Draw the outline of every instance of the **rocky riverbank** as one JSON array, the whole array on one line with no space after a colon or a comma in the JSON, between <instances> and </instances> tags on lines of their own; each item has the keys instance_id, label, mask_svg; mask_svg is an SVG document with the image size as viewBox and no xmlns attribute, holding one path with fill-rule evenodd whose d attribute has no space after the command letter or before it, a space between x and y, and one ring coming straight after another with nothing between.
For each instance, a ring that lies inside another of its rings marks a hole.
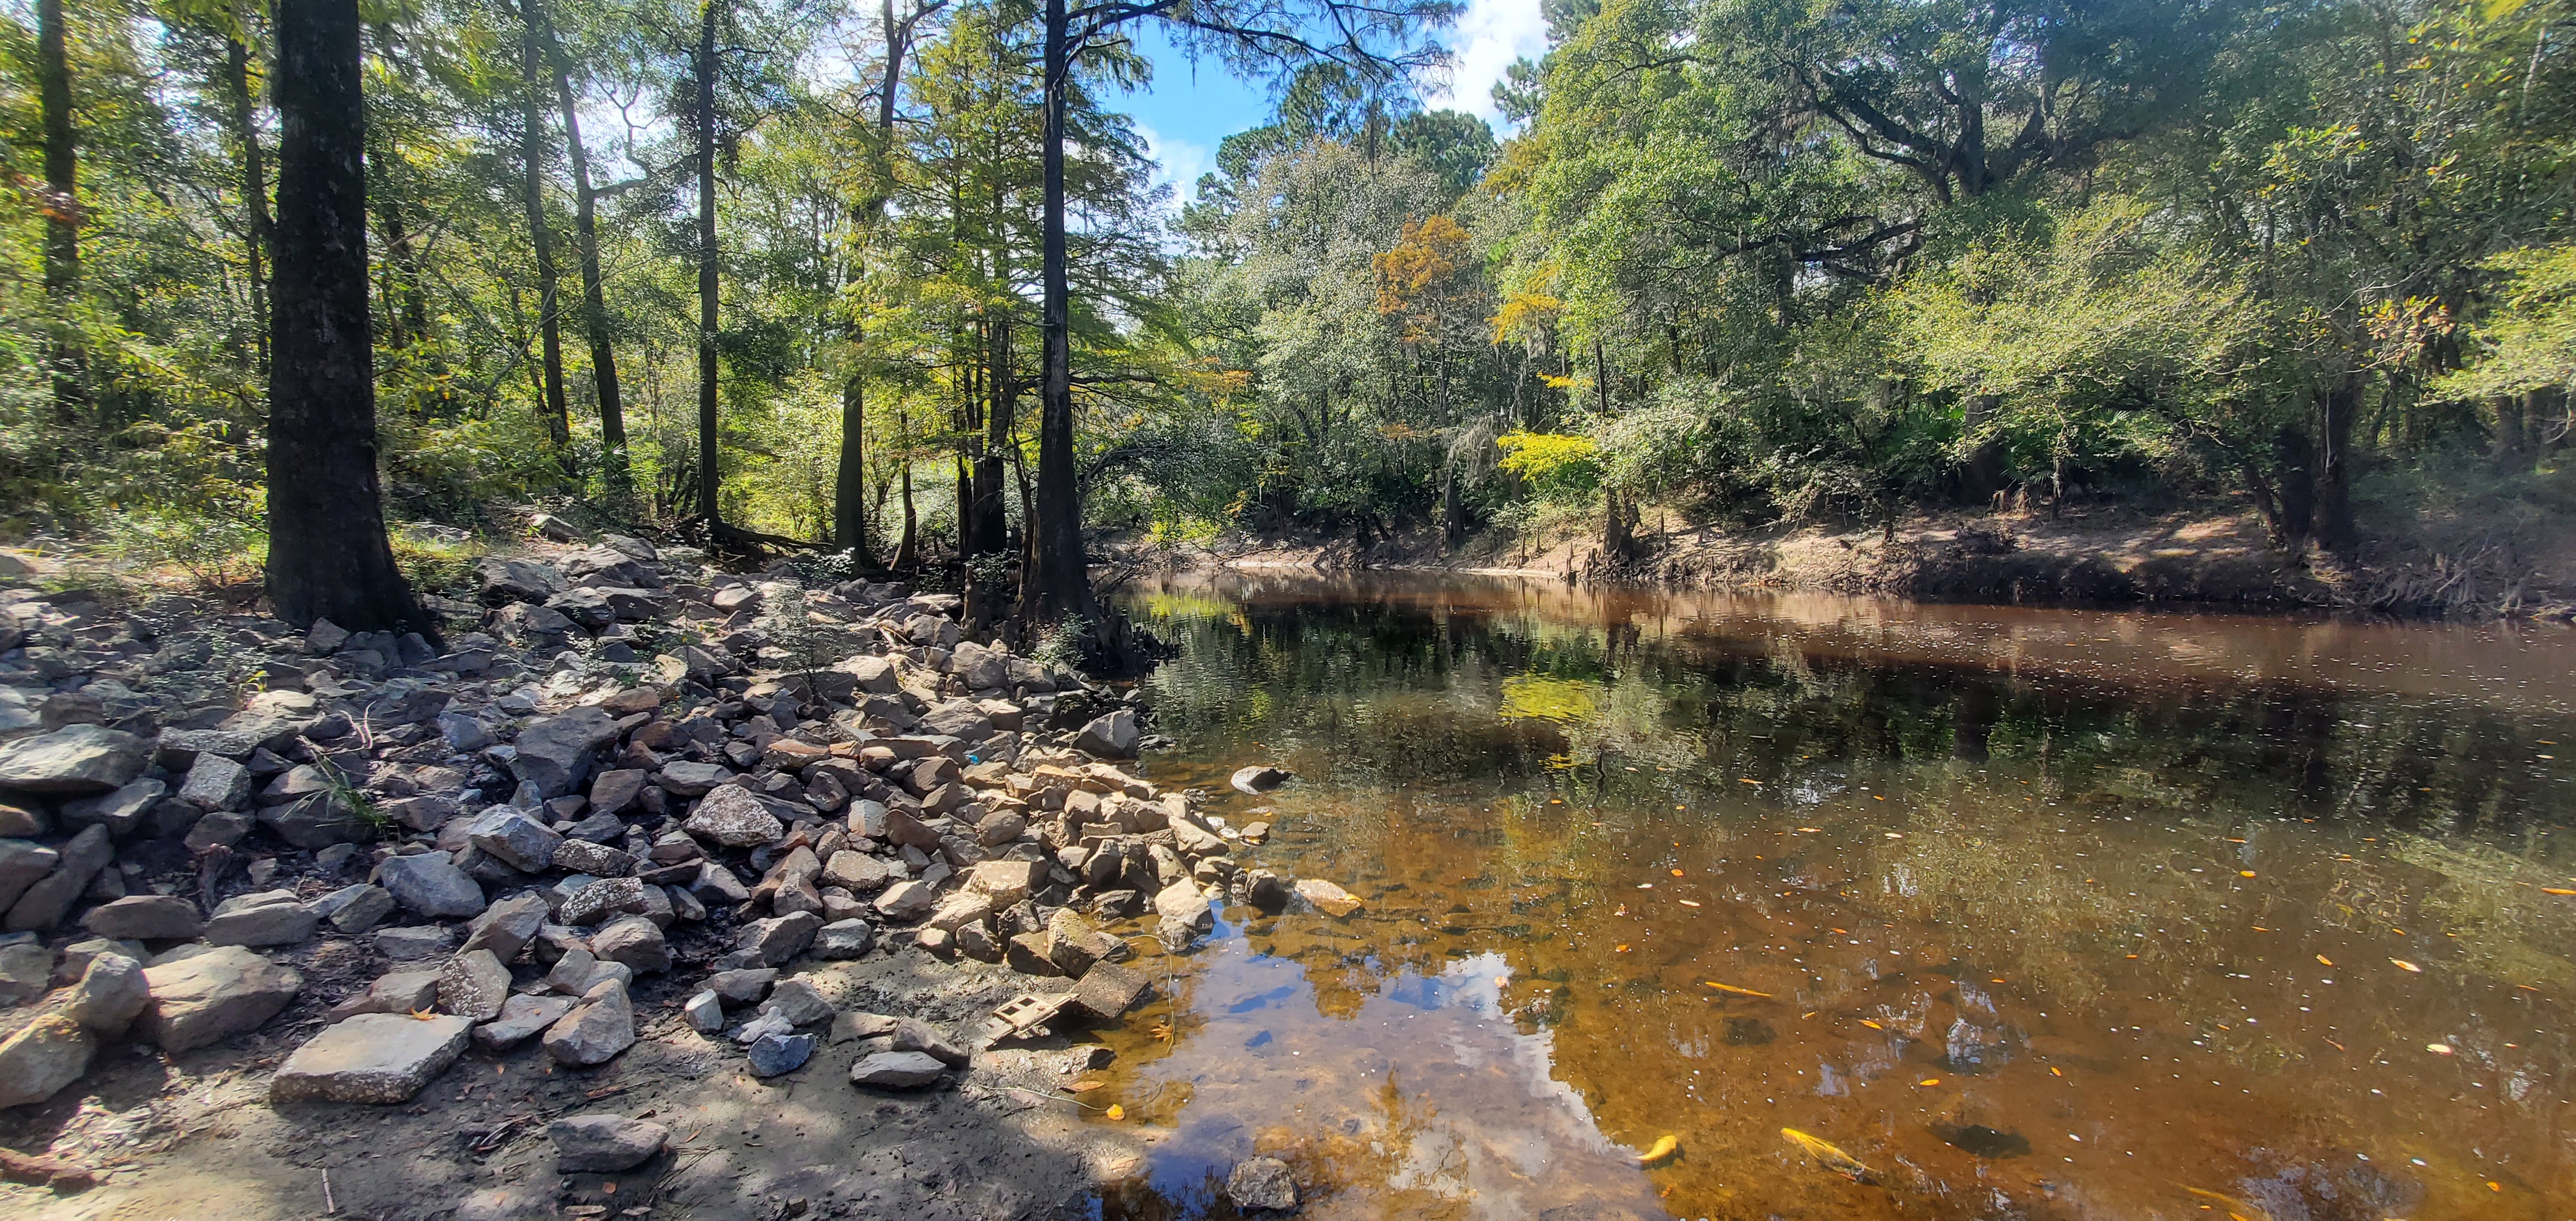
<instances>
[{"instance_id":1,"label":"rocky riverbank","mask_svg":"<svg viewBox=\"0 0 2576 1221\"><path fill-rule=\"evenodd\" d=\"M960 630L956 598L861 581L809 587L786 568L742 576L615 536L545 556L480 560L480 605L443 601L449 644L233 615L181 596L114 611L76 593L0 590L0 1071L0 1143L12 1209L67 1216L240 1197L222 1215L508 1216L533 1215L1054 1215L1135 1171L1146 1134L1085 1121L1075 1081L1108 1054L1078 1032L1117 1020L1155 992L1150 957L1184 953L1213 925L1211 902L1337 907L1347 896L1254 867L1265 826L1232 827L1141 775L1151 713L1129 697Z\"/></svg>"}]
</instances>

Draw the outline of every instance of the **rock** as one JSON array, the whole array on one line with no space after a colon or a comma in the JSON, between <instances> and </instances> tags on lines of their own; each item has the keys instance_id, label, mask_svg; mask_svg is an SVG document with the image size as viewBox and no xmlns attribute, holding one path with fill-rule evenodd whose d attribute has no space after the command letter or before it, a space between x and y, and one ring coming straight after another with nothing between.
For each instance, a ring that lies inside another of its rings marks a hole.
<instances>
[{"instance_id":1,"label":"rock","mask_svg":"<svg viewBox=\"0 0 2576 1221\"><path fill-rule=\"evenodd\" d=\"M587 947L575 947L565 950L549 971L544 981L547 986L570 996L579 997L591 984L598 960Z\"/></svg>"},{"instance_id":2,"label":"rock","mask_svg":"<svg viewBox=\"0 0 2576 1221\"><path fill-rule=\"evenodd\" d=\"M180 941L196 939L204 926L195 903L182 897L158 895L134 895L94 908L83 918L82 927L92 933L108 938L162 941Z\"/></svg>"},{"instance_id":3,"label":"rock","mask_svg":"<svg viewBox=\"0 0 2576 1221\"><path fill-rule=\"evenodd\" d=\"M444 851L390 857L378 868L377 881L404 907L429 917L460 918L475 916L485 910L486 902L481 886L457 867Z\"/></svg>"},{"instance_id":4,"label":"rock","mask_svg":"<svg viewBox=\"0 0 2576 1221\"><path fill-rule=\"evenodd\" d=\"M704 990L691 996L683 1006L683 1017L693 1029L704 1034L711 1034L722 1030L725 1021L720 1000L713 990Z\"/></svg>"},{"instance_id":5,"label":"rock","mask_svg":"<svg viewBox=\"0 0 2576 1221\"><path fill-rule=\"evenodd\" d=\"M641 769L616 769L602 772L592 782L589 792L590 809L596 814L613 815L621 813L639 797L650 775Z\"/></svg>"},{"instance_id":6,"label":"rock","mask_svg":"<svg viewBox=\"0 0 2576 1221\"><path fill-rule=\"evenodd\" d=\"M1321 879L1309 878L1299 880L1295 886L1295 893L1313 907L1335 917L1346 916L1363 908L1363 902L1338 885Z\"/></svg>"},{"instance_id":7,"label":"rock","mask_svg":"<svg viewBox=\"0 0 2576 1221\"><path fill-rule=\"evenodd\" d=\"M406 1102L461 1055L471 1031L471 1023L463 1017L438 1015L416 1018L409 1015L371 1013L355 1015L323 1030L288 1057L271 1080L271 1102L311 1100L377 1104Z\"/></svg>"},{"instance_id":8,"label":"rock","mask_svg":"<svg viewBox=\"0 0 2576 1221\"><path fill-rule=\"evenodd\" d=\"M478 949L457 953L440 971L438 991L440 1007L446 1012L478 1022L490 1021L499 1016L510 994L512 979L510 972L490 951Z\"/></svg>"},{"instance_id":9,"label":"rock","mask_svg":"<svg viewBox=\"0 0 2576 1221\"><path fill-rule=\"evenodd\" d=\"M543 894L528 891L493 903L470 924L460 951L487 950L502 963L513 961L546 923L549 913Z\"/></svg>"},{"instance_id":10,"label":"rock","mask_svg":"<svg viewBox=\"0 0 2576 1221\"><path fill-rule=\"evenodd\" d=\"M1213 930L1213 915L1209 902L1196 883L1184 880L1173 883L1157 893L1154 899L1154 910L1166 920L1172 920L1187 926L1195 932L1203 933Z\"/></svg>"},{"instance_id":11,"label":"rock","mask_svg":"<svg viewBox=\"0 0 2576 1221\"><path fill-rule=\"evenodd\" d=\"M497 606L510 601L530 602L539 601L565 590L567 583L561 574L548 565L487 555L476 562L484 604Z\"/></svg>"},{"instance_id":12,"label":"rock","mask_svg":"<svg viewBox=\"0 0 2576 1221\"><path fill-rule=\"evenodd\" d=\"M1044 862L1011 859L981 861L966 871L964 887L966 891L988 895L1000 906L1008 906L1028 897L1046 884L1047 868Z\"/></svg>"},{"instance_id":13,"label":"rock","mask_svg":"<svg viewBox=\"0 0 2576 1221\"><path fill-rule=\"evenodd\" d=\"M29 887L52 872L60 862L60 852L27 839L0 839L0 913L5 913Z\"/></svg>"},{"instance_id":14,"label":"rock","mask_svg":"<svg viewBox=\"0 0 2576 1221\"><path fill-rule=\"evenodd\" d=\"M611 922L599 929L592 938L593 953L600 960L622 963L638 973L666 971L672 966L672 956L660 927L643 916L627 916Z\"/></svg>"},{"instance_id":15,"label":"rock","mask_svg":"<svg viewBox=\"0 0 2576 1221\"><path fill-rule=\"evenodd\" d=\"M243 947L225 946L144 969L151 1000L142 1017L142 1033L165 1052L177 1055L259 1027L287 1006L303 982L299 971L273 963Z\"/></svg>"},{"instance_id":16,"label":"rock","mask_svg":"<svg viewBox=\"0 0 2576 1221\"><path fill-rule=\"evenodd\" d=\"M1002 948L1005 963L1013 970L1023 974L1042 977L1060 976L1063 972L1052 961L1049 952L1052 947L1048 934L1037 931L1016 934L1008 938Z\"/></svg>"},{"instance_id":17,"label":"rock","mask_svg":"<svg viewBox=\"0 0 2576 1221\"><path fill-rule=\"evenodd\" d=\"M715 764L690 761L677 761L664 765L657 774L658 784L667 793L683 797L695 797L705 795L726 784L736 775L731 769Z\"/></svg>"},{"instance_id":18,"label":"rock","mask_svg":"<svg viewBox=\"0 0 2576 1221\"><path fill-rule=\"evenodd\" d=\"M660 1124L608 1114L587 1114L557 1119L550 1124L546 1133L558 1151L558 1173L620 1173L641 1164L661 1151L669 1139L669 1130Z\"/></svg>"},{"instance_id":19,"label":"rock","mask_svg":"<svg viewBox=\"0 0 2576 1221\"><path fill-rule=\"evenodd\" d=\"M683 824L683 830L702 840L710 840L726 847L752 847L774 842L785 834L784 826L751 792L737 785L727 785L716 789L703 799Z\"/></svg>"},{"instance_id":20,"label":"rock","mask_svg":"<svg viewBox=\"0 0 2576 1221\"><path fill-rule=\"evenodd\" d=\"M1143 973L1113 962L1101 961L1093 964L1075 984L1073 1007L1095 1021L1110 1021L1122 1015L1142 1000L1150 988L1150 981Z\"/></svg>"},{"instance_id":21,"label":"rock","mask_svg":"<svg viewBox=\"0 0 2576 1221\"><path fill-rule=\"evenodd\" d=\"M582 886L564 899L556 914L562 924L577 926L594 925L620 914L643 912L649 902L646 884L636 878L611 878L596 880Z\"/></svg>"},{"instance_id":22,"label":"rock","mask_svg":"<svg viewBox=\"0 0 2576 1221\"><path fill-rule=\"evenodd\" d=\"M887 919L896 922L909 922L929 914L939 901L934 888L914 880L905 880L890 886L875 901L876 910Z\"/></svg>"},{"instance_id":23,"label":"rock","mask_svg":"<svg viewBox=\"0 0 2576 1221\"><path fill-rule=\"evenodd\" d=\"M704 903L720 905L738 904L749 900L750 892L733 872L719 861L705 860L699 867L697 874L688 891Z\"/></svg>"},{"instance_id":24,"label":"rock","mask_svg":"<svg viewBox=\"0 0 2576 1221\"><path fill-rule=\"evenodd\" d=\"M25 803L0 801L0 837L15 839L51 834L51 822L41 807L31 801Z\"/></svg>"},{"instance_id":25,"label":"rock","mask_svg":"<svg viewBox=\"0 0 2576 1221\"><path fill-rule=\"evenodd\" d=\"M449 943L449 931L439 926L404 926L377 930L372 940L378 953L392 961L417 961L437 956L445 951Z\"/></svg>"},{"instance_id":26,"label":"rock","mask_svg":"<svg viewBox=\"0 0 2576 1221\"><path fill-rule=\"evenodd\" d=\"M510 806L494 806L475 821L466 831L468 842L523 872L536 873L548 868L563 837Z\"/></svg>"},{"instance_id":27,"label":"rock","mask_svg":"<svg viewBox=\"0 0 2576 1221\"><path fill-rule=\"evenodd\" d=\"M1229 783L1236 791L1250 795L1258 795L1278 787L1291 777L1291 773L1279 768L1265 765L1254 765L1239 769L1232 774Z\"/></svg>"},{"instance_id":28,"label":"rock","mask_svg":"<svg viewBox=\"0 0 2576 1221\"><path fill-rule=\"evenodd\" d=\"M512 770L521 780L535 786L541 798L550 799L578 791L588 780L597 751L617 739L617 719L601 708L588 705L532 723L518 734Z\"/></svg>"},{"instance_id":29,"label":"rock","mask_svg":"<svg viewBox=\"0 0 2576 1221\"><path fill-rule=\"evenodd\" d=\"M1070 908L1057 910L1050 918L1045 934L1045 953L1052 965L1065 976L1076 979L1083 977L1096 963L1123 958L1126 953L1125 944L1116 937L1097 929Z\"/></svg>"},{"instance_id":30,"label":"rock","mask_svg":"<svg viewBox=\"0 0 2576 1221\"><path fill-rule=\"evenodd\" d=\"M1286 1164L1274 1158L1254 1157L1236 1164L1227 1179L1226 1195L1237 1207L1247 1212L1264 1210L1293 1211L1298 1207L1299 1195L1293 1172Z\"/></svg>"},{"instance_id":31,"label":"rock","mask_svg":"<svg viewBox=\"0 0 2576 1221\"><path fill-rule=\"evenodd\" d=\"M1074 748L1106 758L1122 759L1135 757L1137 744L1142 736L1132 709L1122 707L1084 725L1075 737Z\"/></svg>"},{"instance_id":32,"label":"rock","mask_svg":"<svg viewBox=\"0 0 2576 1221\"><path fill-rule=\"evenodd\" d=\"M279 892L279 897L235 907L236 899L218 908L216 914L204 924L203 939L212 945L260 947L297 944L311 937L321 917L293 896L293 892Z\"/></svg>"},{"instance_id":33,"label":"rock","mask_svg":"<svg viewBox=\"0 0 2576 1221\"><path fill-rule=\"evenodd\" d=\"M968 1051L954 1043L928 1024L913 1018L897 1018L889 1036L892 1049L898 1052L917 1052L929 1055L951 1068L966 1068L971 1058Z\"/></svg>"},{"instance_id":34,"label":"rock","mask_svg":"<svg viewBox=\"0 0 2576 1221\"><path fill-rule=\"evenodd\" d=\"M150 994L141 963L122 954L102 953L91 958L66 999L62 1011L86 1029L104 1037L121 1037L150 1002Z\"/></svg>"},{"instance_id":35,"label":"rock","mask_svg":"<svg viewBox=\"0 0 2576 1221\"><path fill-rule=\"evenodd\" d=\"M364 991L344 999L331 1010L329 1016L335 1021L362 1013L408 1014L432 1010L436 1006L439 972L435 970L393 971L378 978Z\"/></svg>"},{"instance_id":36,"label":"rock","mask_svg":"<svg viewBox=\"0 0 2576 1221\"><path fill-rule=\"evenodd\" d=\"M1009 844L1021 838L1027 828L1026 820L1018 813L1005 810L988 814L976 824L975 831L978 843L986 847L998 847Z\"/></svg>"},{"instance_id":37,"label":"rock","mask_svg":"<svg viewBox=\"0 0 2576 1221\"><path fill-rule=\"evenodd\" d=\"M926 927L921 931L924 937L945 933L951 937L957 952L982 962L1000 962L1004 955L1002 945L986 925L978 921L963 924L953 930L942 929L935 926Z\"/></svg>"},{"instance_id":38,"label":"rock","mask_svg":"<svg viewBox=\"0 0 2576 1221\"><path fill-rule=\"evenodd\" d=\"M94 825L74 836L61 850L58 862L49 874L26 888L9 910L5 923L6 932L37 931L54 928L96 877L115 857L106 828Z\"/></svg>"},{"instance_id":39,"label":"rock","mask_svg":"<svg viewBox=\"0 0 2576 1221\"><path fill-rule=\"evenodd\" d=\"M134 780L108 794L68 801L61 808L59 821L65 829L78 829L93 825L105 826L114 840L132 839L152 808L168 791L163 781L148 778Z\"/></svg>"},{"instance_id":40,"label":"rock","mask_svg":"<svg viewBox=\"0 0 2576 1221\"><path fill-rule=\"evenodd\" d=\"M302 795L287 803L259 809L257 820L274 834L295 847L314 849L342 843L361 843L375 838L376 828L361 817L340 792L330 791Z\"/></svg>"},{"instance_id":41,"label":"rock","mask_svg":"<svg viewBox=\"0 0 2576 1221\"><path fill-rule=\"evenodd\" d=\"M312 901L308 907L343 934L356 934L370 929L392 914L396 904L390 892L372 884L360 883L345 887Z\"/></svg>"},{"instance_id":42,"label":"rock","mask_svg":"<svg viewBox=\"0 0 2576 1221\"><path fill-rule=\"evenodd\" d=\"M178 801L208 811L234 809L248 799L252 786L252 778L247 768L234 760L210 753L202 753L189 767L176 797Z\"/></svg>"},{"instance_id":43,"label":"rock","mask_svg":"<svg viewBox=\"0 0 2576 1221\"><path fill-rule=\"evenodd\" d=\"M1248 877L1246 885L1246 897L1251 904L1260 910L1274 914L1284 909L1293 893L1286 879L1268 870L1255 870Z\"/></svg>"},{"instance_id":44,"label":"rock","mask_svg":"<svg viewBox=\"0 0 2576 1221\"><path fill-rule=\"evenodd\" d=\"M804 1026L824 1021L832 1016L835 1008L812 984L802 979L788 979L777 983L766 1002L762 1004L761 1011L778 1015L792 1026Z\"/></svg>"},{"instance_id":45,"label":"rock","mask_svg":"<svg viewBox=\"0 0 2576 1221\"><path fill-rule=\"evenodd\" d=\"M799 1069L810 1059L817 1042L815 1035L768 1033L752 1043L748 1050L749 1067L755 1076L765 1078L781 1075Z\"/></svg>"},{"instance_id":46,"label":"rock","mask_svg":"<svg viewBox=\"0 0 2576 1221\"><path fill-rule=\"evenodd\" d=\"M547 1054L558 1062L578 1067L604 1063L635 1043L634 1014L624 983L613 979L592 987L575 1007L546 1032L542 1043Z\"/></svg>"},{"instance_id":47,"label":"rock","mask_svg":"<svg viewBox=\"0 0 2576 1221\"><path fill-rule=\"evenodd\" d=\"M564 1016L577 1002L570 996L543 996L516 994L507 999L498 1018L475 1028L473 1036L477 1045L491 1051L505 1051L543 1032Z\"/></svg>"},{"instance_id":48,"label":"rock","mask_svg":"<svg viewBox=\"0 0 2576 1221\"><path fill-rule=\"evenodd\" d=\"M776 969L764 967L721 971L711 975L706 980L707 987L716 993L723 1002L737 1006L752 1004L763 998L776 981L779 973Z\"/></svg>"},{"instance_id":49,"label":"rock","mask_svg":"<svg viewBox=\"0 0 2576 1221\"><path fill-rule=\"evenodd\" d=\"M149 743L135 735L85 723L0 744L0 790L41 795L81 795L113 791L133 781L143 769L150 753Z\"/></svg>"},{"instance_id":50,"label":"rock","mask_svg":"<svg viewBox=\"0 0 2576 1221\"><path fill-rule=\"evenodd\" d=\"M767 919L753 921L743 926L737 936L736 946L769 967L782 965L805 951L824 922L812 912L798 912Z\"/></svg>"},{"instance_id":51,"label":"rock","mask_svg":"<svg viewBox=\"0 0 2576 1221\"><path fill-rule=\"evenodd\" d=\"M832 853L820 876L825 883L844 887L856 894L873 893L902 876L899 867L873 855L847 849Z\"/></svg>"},{"instance_id":52,"label":"rock","mask_svg":"<svg viewBox=\"0 0 2576 1221\"><path fill-rule=\"evenodd\" d=\"M0 1040L0 1109L45 1101L84 1075L96 1047L95 1039L70 1016L60 1013L42 1014Z\"/></svg>"},{"instance_id":53,"label":"rock","mask_svg":"<svg viewBox=\"0 0 2576 1221\"><path fill-rule=\"evenodd\" d=\"M811 952L815 957L828 960L844 960L862 957L875 946L876 930L864 920L853 918L827 924L818 930L811 946Z\"/></svg>"},{"instance_id":54,"label":"rock","mask_svg":"<svg viewBox=\"0 0 2576 1221\"><path fill-rule=\"evenodd\" d=\"M946 1066L931 1056L917 1052L890 1052L873 1053L856 1061L850 1071L850 1080L854 1086L885 1089L911 1089L932 1085L942 1077Z\"/></svg>"}]
</instances>

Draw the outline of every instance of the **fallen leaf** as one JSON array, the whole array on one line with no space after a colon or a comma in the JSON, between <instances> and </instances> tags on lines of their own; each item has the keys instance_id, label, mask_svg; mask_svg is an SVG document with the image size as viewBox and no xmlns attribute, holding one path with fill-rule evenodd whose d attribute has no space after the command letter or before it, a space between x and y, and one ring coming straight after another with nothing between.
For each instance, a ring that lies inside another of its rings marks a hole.
<instances>
[{"instance_id":1,"label":"fallen leaf","mask_svg":"<svg viewBox=\"0 0 2576 1221\"><path fill-rule=\"evenodd\" d=\"M2328 967L2334 967L2332 961L2322 954L2317 954L2315 958L2317 962Z\"/></svg>"},{"instance_id":2,"label":"fallen leaf","mask_svg":"<svg viewBox=\"0 0 2576 1221\"><path fill-rule=\"evenodd\" d=\"M2412 973L2421 973L2422 968L2414 963L2400 959L2390 958L2391 962L2402 970Z\"/></svg>"},{"instance_id":3,"label":"fallen leaf","mask_svg":"<svg viewBox=\"0 0 2576 1221\"><path fill-rule=\"evenodd\" d=\"M1096 1081L1080 1081L1063 1084L1060 1088L1064 1091L1070 1093L1083 1093L1100 1088L1106 1083L1094 1080Z\"/></svg>"},{"instance_id":4,"label":"fallen leaf","mask_svg":"<svg viewBox=\"0 0 2576 1221\"><path fill-rule=\"evenodd\" d=\"M1936 1077L1932 1078L1925 1078L1918 1082L1918 1085L1927 1087L1940 1085L1940 1079Z\"/></svg>"},{"instance_id":5,"label":"fallen leaf","mask_svg":"<svg viewBox=\"0 0 2576 1221\"><path fill-rule=\"evenodd\" d=\"M1722 992L1761 998L1771 998L1772 994L1713 981L1704 981L1705 986Z\"/></svg>"},{"instance_id":6,"label":"fallen leaf","mask_svg":"<svg viewBox=\"0 0 2576 1221\"><path fill-rule=\"evenodd\" d=\"M1614 953L1625 953L1629 952L1630 946L1625 943L1620 943L1615 946Z\"/></svg>"},{"instance_id":7,"label":"fallen leaf","mask_svg":"<svg viewBox=\"0 0 2576 1221\"><path fill-rule=\"evenodd\" d=\"M1885 1028L1879 1023L1873 1020L1865 1019L1861 1019L1861 1024L1875 1030L1884 1030Z\"/></svg>"},{"instance_id":8,"label":"fallen leaf","mask_svg":"<svg viewBox=\"0 0 2576 1221\"><path fill-rule=\"evenodd\" d=\"M1697 908L1701 906L1698 902L1689 900L1679 900L1678 903L1683 906Z\"/></svg>"},{"instance_id":9,"label":"fallen leaf","mask_svg":"<svg viewBox=\"0 0 2576 1221\"><path fill-rule=\"evenodd\" d=\"M1822 1165L1859 1182L1868 1182L1875 1173L1839 1147L1819 1138L1792 1128L1782 1128L1782 1135L1813 1157Z\"/></svg>"},{"instance_id":10,"label":"fallen leaf","mask_svg":"<svg viewBox=\"0 0 2576 1221\"><path fill-rule=\"evenodd\" d=\"M2247 878L2255 878L2258 874L2254 871L2248 870L2239 870L2240 876Z\"/></svg>"},{"instance_id":11,"label":"fallen leaf","mask_svg":"<svg viewBox=\"0 0 2576 1221\"><path fill-rule=\"evenodd\" d=\"M2454 1050L2449 1044L2436 1042L2426 1044L2426 1051L2445 1056L2453 1054Z\"/></svg>"},{"instance_id":12,"label":"fallen leaf","mask_svg":"<svg viewBox=\"0 0 2576 1221\"><path fill-rule=\"evenodd\" d=\"M2544 894L2564 896L2576 895L2576 889L2562 888L2542 888Z\"/></svg>"},{"instance_id":13,"label":"fallen leaf","mask_svg":"<svg viewBox=\"0 0 2576 1221\"><path fill-rule=\"evenodd\" d=\"M1640 1165L1651 1165L1669 1158L1679 1151L1679 1143L1676 1137L1670 1134L1666 1134L1655 1141L1637 1160Z\"/></svg>"},{"instance_id":14,"label":"fallen leaf","mask_svg":"<svg viewBox=\"0 0 2576 1221\"><path fill-rule=\"evenodd\" d=\"M1676 868L1670 870L1670 876L1679 877L1685 876L1683 870Z\"/></svg>"},{"instance_id":15,"label":"fallen leaf","mask_svg":"<svg viewBox=\"0 0 2576 1221\"><path fill-rule=\"evenodd\" d=\"M1113 1104L1106 1109L1105 1118L1114 1121L1123 1121L1125 1113L1122 1105Z\"/></svg>"}]
</instances>

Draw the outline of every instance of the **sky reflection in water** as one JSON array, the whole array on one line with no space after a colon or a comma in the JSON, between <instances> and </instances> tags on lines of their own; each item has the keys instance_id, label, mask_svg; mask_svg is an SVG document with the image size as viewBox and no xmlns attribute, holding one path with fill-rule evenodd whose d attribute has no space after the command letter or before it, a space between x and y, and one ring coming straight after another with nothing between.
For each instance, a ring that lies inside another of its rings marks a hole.
<instances>
[{"instance_id":1,"label":"sky reflection in water","mask_svg":"<svg viewBox=\"0 0 2576 1221\"><path fill-rule=\"evenodd\" d=\"M1138 590L1133 603L1190 650L1149 683L1176 750L1148 762L1157 782L1219 789L1234 766L1277 761L1301 779L1267 798L1220 797L1219 815L1278 828L1245 862L1340 882L1369 903L1350 918L1229 908L1217 937L1187 957L1146 957L1166 997L1106 1037L1121 1053L1100 1093L1161 1136L1145 1182L1104 1202L1107 1216L1224 1216L1223 1172L1256 1150L1297 1165L1317 1217L1766 1216L2408 1218L2569 1215L2576 1179L2563 1153L2576 897L2557 827L2568 805L2572 650L2560 633L1907 606L1844 599L1597 596L1522 582L1218 578ZM1643 1169L1635 1157L1669 1134L1680 1155ZM1849 1163L1782 1135L1787 1127L1830 1143Z\"/></svg>"}]
</instances>

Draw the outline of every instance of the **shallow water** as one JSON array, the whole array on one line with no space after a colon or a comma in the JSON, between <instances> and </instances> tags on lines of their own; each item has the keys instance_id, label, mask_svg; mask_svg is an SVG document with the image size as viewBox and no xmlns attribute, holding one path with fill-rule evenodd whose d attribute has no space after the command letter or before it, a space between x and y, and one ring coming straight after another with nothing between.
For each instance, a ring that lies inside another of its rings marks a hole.
<instances>
[{"instance_id":1,"label":"shallow water","mask_svg":"<svg viewBox=\"0 0 2576 1221\"><path fill-rule=\"evenodd\" d=\"M1083 1102L1119 1106L1154 1138L1146 1174L1103 1202L1106 1217L1230 1216L1217 1188L1236 1159L1266 1152L1296 1165L1314 1217L2242 1218L2246 1221L2576 1216L2568 1111L2576 894L2576 861L2561 830L2576 805L2576 634L2509 629L1930 606L1815 596L1606 595L1509 580L1221 576L1132 590L1131 607L1186 649L1146 683L1175 749L1147 762L1157 783L1209 788L1218 816L1276 827L1244 863L1339 882L1367 904L1348 918L1224 907L1218 934L1186 956L1147 956L1164 996L1105 1036L1120 1055ZM1299 779L1259 799L1223 791L1234 767L1281 764ZM1643 1168L1638 1157L1669 1135L1679 1152Z\"/></svg>"}]
</instances>

